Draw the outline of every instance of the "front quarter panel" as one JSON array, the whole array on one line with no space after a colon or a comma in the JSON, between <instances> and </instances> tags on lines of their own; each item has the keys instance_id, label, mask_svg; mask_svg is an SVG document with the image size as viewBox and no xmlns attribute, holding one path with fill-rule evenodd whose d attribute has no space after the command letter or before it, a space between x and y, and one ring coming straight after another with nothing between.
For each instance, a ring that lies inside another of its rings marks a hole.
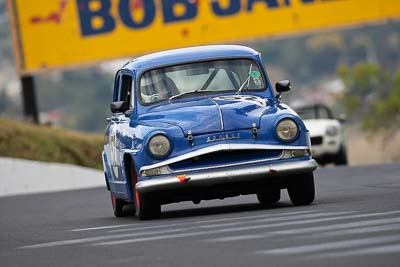
<instances>
[{"instance_id":1,"label":"front quarter panel","mask_svg":"<svg viewBox=\"0 0 400 267\"><path fill-rule=\"evenodd\" d=\"M119 164L118 169L119 175L122 179L116 183L110 185L112 191L120 198L131 201L133 200L131 182L131 178L127 169L127 160L132 160L133 166L136 172L139 173L140 167L146 165L151 165L163 159L156 159L150 156L147 145L151 137L157 134L163 134L168 137L171 142L172 146L180 143L184 136L179 127L173 125L162 123L139 123L135 120L131 119L130 123L123 126L118 133L117 140L118 138L120 148L118 154L120 164ZM168 157L172 156L175 152L174 148L172 152Z\"/></svg>"},{"instance_id":2,"label":"front quarter panel","mask_svg":"<svg viewBox=\"0 0 400 267\"><path fill-rule=\"evenodd\" d=\"M268 140L269 144L274 145L282 145L305 146L309 146L309 136L308 131L303 122L295 112L288 106L280 103L281 104L274 105L267 109L266 111L260 119L260 139ZM276 127L279 122L284 118L288 118L294 120L297 124L299 128L299 133L297 138L292 142L285 142L279 139L276 134Z\"/></svg>"}]
</instances>

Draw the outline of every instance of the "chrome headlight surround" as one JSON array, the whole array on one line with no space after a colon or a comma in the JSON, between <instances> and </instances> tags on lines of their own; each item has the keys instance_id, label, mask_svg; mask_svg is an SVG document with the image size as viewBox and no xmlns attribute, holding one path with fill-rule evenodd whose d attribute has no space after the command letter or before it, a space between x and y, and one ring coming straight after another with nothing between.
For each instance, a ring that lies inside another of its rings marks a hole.
<instances>
[{"instance_id":1,"label":"chrome headlight surround","mask_svg":"<svg viewBox=\"0 0 400 267\"><path fill-rule=\"evenodd\" d=\"M167 157L171 152L172 150L172 146L170 140L165 135L161 134L157 134L153 136L152 136L148 142L147 147L149 154L154 158L159 159Z\"/></svg>"},{"instance_id":2,"label":"chrome headlight surround","mask_svg":"<svg viewBox=\"0 0 400 267\"><path fill-rule=\"evenodd\" d=\"M283 118L285 119L280 120L276 126L276 134L279 139L285 142L291 142L295 140L298 137L299 133L299 127L297 123L292 119L288 118Z\"/></svg>"}]
</instances>

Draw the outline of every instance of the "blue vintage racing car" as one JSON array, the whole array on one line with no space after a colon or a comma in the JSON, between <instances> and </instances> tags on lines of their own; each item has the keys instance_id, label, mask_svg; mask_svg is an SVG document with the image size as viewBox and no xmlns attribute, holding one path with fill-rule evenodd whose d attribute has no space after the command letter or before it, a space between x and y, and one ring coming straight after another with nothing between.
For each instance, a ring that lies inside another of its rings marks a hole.
<instances>
[{"instance_id":1,"label":"blue vintage racing car","mask_svg":"<svg viewBox=\"0 0 400 267\"><path fill-rule=\"evenodd\" d=\"M129 215L134 211L140 219L151 219L161 217L161 205L183 201L198 203L202 200L216 199L256 193L260 204L279 202L281 189L287 189L291 200L296 205L306 205L312 203L315 195L313 171L317 168L317 162L311 158L309 133L299 116L289 107L280 101L281 92L290 91L290 81L281 81L276 84L276 96L268 78L259 53L248 47L220 45L186 48L155 53L134 59L123 66L116 74L111 109L113 114L105 131L104 146L102 157L107 187L110 191L114 215L118 217Z\"/></svg>"}]
</instances>

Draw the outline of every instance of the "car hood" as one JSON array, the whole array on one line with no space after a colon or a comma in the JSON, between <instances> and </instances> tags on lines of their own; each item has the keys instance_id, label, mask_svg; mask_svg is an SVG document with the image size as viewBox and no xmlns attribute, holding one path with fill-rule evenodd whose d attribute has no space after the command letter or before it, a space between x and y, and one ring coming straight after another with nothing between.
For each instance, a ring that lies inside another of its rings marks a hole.
<instances>
[{"instance_id":1,"label":"car hood","mask_svg":"<svg viewBox=\"0 0 400 267\"><path fill-rule=\"evenodd\" d=\"M330 119L311 119L309 120L303 120L304 123L306 127L309 131L311 137L318 136L324 136L328 127L333 126L337 127L339 130L341 128L339 121Z\"/></svg>"},{"instance_id":2,"label":"car hood","mask_svg":"<svg viewBox=\"0 0 400 267\"><path fill-rule=\"evenodd\" d=\"M225 131L229 131L245 129L251 129L254 123L258 129L259 127L261 117L267 108L267 103L265 99L256 96L242 95L231 95L229 96L222 96L213 98L213 100L220 108Z\"/></svg>"},{"instance_id":3,"label":"car hood","mask_svg":"<svg viewBox=\"0 0 400 267\"><path fill-rule=\"evenodd\" d=\"M239 95L234 95L230 96L223 96L211 98L205 98L194 101L190 101L174 102L152 108L138 118L142 123L161 122L179 126L186 136L188 131L192 131L193 135L197 135L227 131L231 131L245 129L251 129L254 122L259 129L260 118L267 107L266 101L260 97Z\"/></svg>"}]
</instances>

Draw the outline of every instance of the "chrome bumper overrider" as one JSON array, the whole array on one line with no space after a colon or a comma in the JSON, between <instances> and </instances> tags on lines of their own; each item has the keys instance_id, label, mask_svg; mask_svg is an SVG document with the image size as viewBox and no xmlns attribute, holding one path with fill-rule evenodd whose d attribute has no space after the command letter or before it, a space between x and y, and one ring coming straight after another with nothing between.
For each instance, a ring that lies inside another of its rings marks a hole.
<instances>
[{"instance_id":1,"label":"chrome bumper overrider","mask_svg":"<svg viewBox=\"0 0 400 267\"><path fill-rule=\"evenodd\" d=\"M209 170L188 175L184 174L175 176L170 176L142 181L136 184L136 190L140 193L147 193L157 191L199 186L208 186L218 184L224 184L224 183L253 181L265 179L269 177L277 177L282 175L308 173L315 170L319 164L313 159L309 160L271 164L253 167L244 167L242 166L234 169L218 170Z\"/></svg>"}]
</instances>

